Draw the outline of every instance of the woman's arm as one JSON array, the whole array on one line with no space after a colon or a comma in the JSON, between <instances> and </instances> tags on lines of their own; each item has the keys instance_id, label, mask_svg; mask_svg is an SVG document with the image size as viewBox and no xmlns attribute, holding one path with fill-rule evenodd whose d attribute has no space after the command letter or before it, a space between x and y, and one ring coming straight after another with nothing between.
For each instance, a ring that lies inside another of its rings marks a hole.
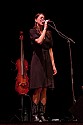
<instances>
[{"instance_id":1,"label":"woman's arm","mask_svg":"<svg viewBox=\"0 0 83 125\"><path fill-rule=\"evenodd\" d=\"M49 50L50 58L51 60L54 73L53 75L55 75L57 72L56 66L55 65L53 52L51 47Z\"/></svg>"},{"instance_id":2,"label":"woman's arm","mask_svg":"<svg viewBox=\"0 0 83 125\"><path fill-rule=\"evenodd\" d=\"M46 20L44 24L44 28L39 38L35 39L36 42L40 44L42 44L43 40L44 40L47 28L47 26L48 20Z\"/></svg>"},{"instance_id":3,"label":"woman's arm","mask_svg":"<svg viewBox=\"0 0 83 125\"><path fill-rule=\"evenodd\" d=\"M43 41L45 37L46 32L46 28L45 30L44 28L39 38L35 39L35 43L36 42L40 44L42 44Z\"/></svg>"}]
</instances>

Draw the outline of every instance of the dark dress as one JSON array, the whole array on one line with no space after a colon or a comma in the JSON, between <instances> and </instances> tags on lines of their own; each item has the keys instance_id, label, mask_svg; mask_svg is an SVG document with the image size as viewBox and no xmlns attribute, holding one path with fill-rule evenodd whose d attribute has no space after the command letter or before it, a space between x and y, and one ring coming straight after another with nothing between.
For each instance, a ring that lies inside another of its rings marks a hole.
<instances>
[{"instance_id":1,"label":"dark dress","mask_svg":"<svg viewBox=\"0 0 83 125\"><path fill-rule=\"evenodd\" d=\"M39 44L35 42L35 39L39 37L41 35L34 29L30 29L30 34L31 44L33 48L33 53L31 62L30 75L30 88L33 89L43 87L41 88L45 87L54 88L54 84L53 71L51 62L49 52L49 48L52 48L53 44L51 33L50 31L50 35L48 35L50 36L46 35L44 40L42 44Z\"/></svg>"}]
</instances>

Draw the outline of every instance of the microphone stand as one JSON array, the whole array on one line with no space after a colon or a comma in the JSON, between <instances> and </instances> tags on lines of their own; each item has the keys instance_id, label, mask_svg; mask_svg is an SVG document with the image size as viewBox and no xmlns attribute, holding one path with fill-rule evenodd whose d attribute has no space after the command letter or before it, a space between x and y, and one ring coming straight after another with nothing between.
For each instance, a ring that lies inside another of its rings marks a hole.
<instances>
[{"instance_id":1,"label":"microphone stand","mask_svg":"<svg viewBox=\"0 0 83 125\"><path fill-rule=\"evenodd\" d=\"M76 102L75 96L74 93L74 84L73 86L74 82L73 77L73 72L72 59L71 48L70 43L72 43L70 42L75 43L72 39L65 35L61 32L58 30L57 29L53 21L54 27L52 25L48 24L48 25L56 31L62 38L66 39L69 44L69 48L70 56L70 60L71 72L71 76L72 88L73 100L73 104L77 103Z\"/></svg>"}]
</instances>

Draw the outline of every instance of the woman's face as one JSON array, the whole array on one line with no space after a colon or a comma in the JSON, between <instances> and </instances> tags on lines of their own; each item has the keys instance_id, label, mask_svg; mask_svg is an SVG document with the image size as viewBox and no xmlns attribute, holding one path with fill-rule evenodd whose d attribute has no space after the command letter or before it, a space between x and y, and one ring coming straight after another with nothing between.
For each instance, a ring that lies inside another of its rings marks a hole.
<instances>
[{"instance_id":1,"label":"woman's face","mask_svg":"<svg viewBox=\"0 0 83 125\"><path fill-rule=\"evenodd\" d=\"M35 21L37 24L42 26L43 25L44 25L43 21L45 18L43 14L40 14L35 20Z\"/></svg>"}]
</instances>

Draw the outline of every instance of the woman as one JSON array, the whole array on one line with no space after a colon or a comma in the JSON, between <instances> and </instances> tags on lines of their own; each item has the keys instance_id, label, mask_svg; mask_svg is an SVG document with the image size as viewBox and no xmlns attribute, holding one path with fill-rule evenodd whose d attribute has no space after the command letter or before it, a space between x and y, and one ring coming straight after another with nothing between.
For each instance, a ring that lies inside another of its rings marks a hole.
<instances>
[{"instance_id":1,"label":"woman","mask_svg":"<svg viewBox=\"0 0 83 125\"><path fill-rule=\"evenodd\" d=\"M53 74L54 76L57 72L56 66L55 66L53 53L52 49L53 43L52 38L51 31L48 31L47 26L48 28L48 20L45 21L45 17L43 13L37 13L35 17L35 24L33 28L31 29L30 30L30 36L31 42L33 49L33 53L31 62L30 77L30 89L34 89L34 91L32 99L32 121L40 121L38 120L44 121L48 121L45 118L45 112L47 96L46 95L47 88L54 88L54 83Z\"/></svg>"}]
</instances>

